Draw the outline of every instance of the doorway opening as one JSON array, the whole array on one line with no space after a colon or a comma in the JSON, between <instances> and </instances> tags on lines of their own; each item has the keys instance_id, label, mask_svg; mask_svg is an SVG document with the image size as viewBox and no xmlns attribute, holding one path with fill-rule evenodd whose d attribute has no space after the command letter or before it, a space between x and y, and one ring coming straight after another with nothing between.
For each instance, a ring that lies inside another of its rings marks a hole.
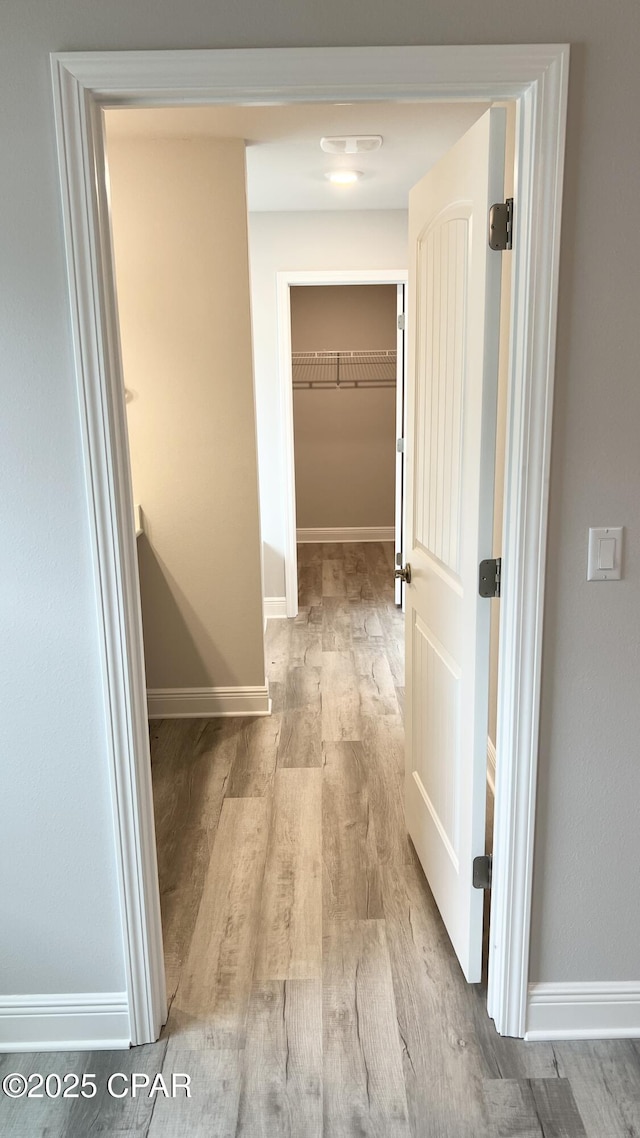
<instances>
[{"instance_id":1,"label":"doorway opening","mask_svg":"<svg viewBox=\"0 0 640 1138\"><path fill-rule=\"evenodd\" d=\"M296 616L298 603L298 544L313 541L394 541L395 563L400 564L403 540L403 509L406 357L404 321L407 269L346 269L333 271L314 270L277 273L278 367L283 465L284 523L284 571L285 593L283 609L274 613L265 600L265 615ZM346 342L371 342L370 321L383 314L382 332L377 326L373 338L387 347L367 353L361 347L355 359L352 350L327 350L304 349L296 359L296 349L315 341L309 319L315 308L317 334L340 334ZM342 299L353 298L353 312L360 325L352 332L339 314ZM305 453L298 474L295 456L310 441L312 454ZM328 500L323 470L329 461L332 490ZM325 423L321 434L312 408L317 403ZM294 333L292 310L294 302L302 320ZM396 580L395 600L402 604L401 582ZM332 440L339 437L336 455L331 456ZM356 413L364 401L365 422ZM340 474L333 465L334 456L340 462ZM356 435L349 437L349 421ZM367 295L378 302L366 304ZM299 439L296 443L296 408ZM379 489L371 487L371 474ZM350 412L345 423L343 410Z\"/></svg>"},{"instance_id":2,"label":"doorway opening","mask_svg":"<svg viewBox=\"0 0 640 1138\"><path fill-rule=\"evenodd\" d=\"M294 286L290 290L297 542L394 540L396 519L396 442L399 437L396 416L398 377L397 338L398 292L402 304L403 286Z\"/></svg>"},{"instance_id":3,"label":"doorway opening","mask_svg":"<svg viewBox=\"0 0 640 1138\"><path fill-rule=\"evenodd\" d=\"M412 282L413 409L405 425L405 270L307 274L279 274L288 304L279 355L293 420L282 425L295 457L295 539L298 544L297 629L267 630L267 677L274 717L264 725L246 720L250 707L227 708L229 693L209 685L221 676L205 650L222 639L208 618L217 596L211 545L215 532L211 501L222 472L216 461L234 407L216 417L216 399L225 392L220 380L247 349L249 302L245 268L232 280L233 267L246 247L245 218L230 205L230 177L241 183L241 140L218 135L225 121L214 121L211 134L190 136L207 118L202 109L195 118L182 114L174 140L162 112L147 111L138 137L135 111L106 114L112 225L134 495L140 494L147 528L138 545L151 736L168 993L176 1015L204 1000L195 980L208 955L196 916L218 894L221 868L216 857L230 812L243 830L235 799L273 798L293 776L281 772L302 769L311 785L321 758L323 795L330 792L329 758L359 798L375 814L375 785L389 776L381 769L367 780L365 763L382 763L373 740L389 716L400 738L405 689L403 621L390 610L396 563L403 566L403 507L405 433L418 456L427 447L427 460L413 460L431 500L430 538L417 540L441 566L447 561L438 533L449 505L443 482L448 477L452 508L459 509L453 481L462 484L452 436L466 415L467 385L460 362L468 351L455 305L468 287L462 265L447 261L448 237L428 271L433 282L428 314L419 307L416 278ZM427 716L438 727L418 737L421 773L407 780L408 795L416 784L441 827L456 828L439 799L435 773L425 774L458 727L437 721L451 714L443 690ZM344 891L345 860L363 865L384 894L380 871L387 849L353 847L327 825L323 809L322 850L337 848L337 870L322 855L332 897ZM411 836L428 876L431 853L421 841L426 822L413 812ZM508 304L500 337L497 308L491 315L490 339L501 342L504 368L508 357ZM270 834L264 860L265 895L269 897L269 875L280 873ZM501 121L499 169L504 167L504 110L476 116L476 132L487 117ZM224 216L225 240L208 211L211 192ZM228 336L224 288L233 291L234 336ZM213 250L223 291L205 285ZM254 929L259 941L268 940L272 912ZM239 435L236 449L241 464L251 439ZM362 759L350 770L342 746L351 754L362 748ZM205 726L198 719L228 716L232 722ZM410 692L410 703L430 699L430 690ZM216 310L205 327L191 314ZM402 813L401 800L389 812L397 829ZM386 798L388 805L401 788L391 780ZM379 807L374 833L388 829ZM175 875L195 860L187 883ZM342 825L359 828L362 820L357 812ZM337 906L344 918L352 903L347 896ZM468 539L461 530L454 543L464 550ZM467 978L480 979L479 959ZM322 912L334 912L323 891ZM305 643L301 661L292 640ZM491 192L502 197L504 186L497 181ZM189 789L181 809L179 786ZM458 762L454 747L446 769ZM426 344L424 363L415 346ZM224 592L229 604L237 587ZM400 834L387 841L402 846Z\"/></svg>"},{"instance_id":4,"label":"doorway opening","mask_svg":"<svg viewBox=\"0 0 640 1138\"><path fill-rule=\"evenodd\" d=\"M198 72L198 98L205 102L230 101L241 88L247 102L277 97L302 102L311 82L315 97L371 99L379 88L381 61L389 65L383 96L437 98L444 94L477 99L514 97L518 104L517 145L518 192L521 208L514 272L509 429L506 470L505 547L515 574L504 581L499 720L508 763L498 765L495 882L489 1005L502 1032L524 1034L537 725L548 444L550 435L549 398L552 383L563 135L566 110L566 48L390 49L331 52L292 52L286 79L282 80L283 53L206 53L205 75L217 75L216 89ZM109 253L100 114L86 113L113 102L172 102L192 84L203 53L176 53L170 73L164 52L150 59L143 85L135 75L141 59L134 53L128 57L88 57L57 56L54 61L61 162L73 299L78 373L84 411L91 508L95 517L96 557L103 623L112 762L127 955L127 981L134 1043L155 1038L163 1016L157 883L153 856L144 679L140 649L131 494L123 457L123 401Z\"/></svg>"}]
</instances>

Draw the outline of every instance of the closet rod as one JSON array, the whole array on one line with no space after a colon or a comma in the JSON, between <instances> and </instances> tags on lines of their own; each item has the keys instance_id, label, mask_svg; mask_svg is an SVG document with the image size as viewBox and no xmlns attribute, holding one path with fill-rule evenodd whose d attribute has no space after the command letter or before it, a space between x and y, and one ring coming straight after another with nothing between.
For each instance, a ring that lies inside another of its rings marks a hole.
<instances>
[{"instance_id":1,"label":"closet rod","mask_svg":"<svg viewBox=\"0 0 640 1138\"><path fill-rule=\"evenodd\" d=\"M292 352L292 372L293 388L300 389L359 388L393 388L396 382L396 358L397 354L395 350L324 350L309 352Z\"/></svg>"}]
</instances>

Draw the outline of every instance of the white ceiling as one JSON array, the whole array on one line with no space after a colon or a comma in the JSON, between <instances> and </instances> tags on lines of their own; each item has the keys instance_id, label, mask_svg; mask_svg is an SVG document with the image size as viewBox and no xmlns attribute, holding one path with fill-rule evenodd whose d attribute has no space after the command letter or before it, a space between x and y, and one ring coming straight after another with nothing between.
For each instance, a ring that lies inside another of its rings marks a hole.
<instances>
[{"instance_id":1,"label":"white ceiling","mask_svg":"<svg viewBox=\"0 0 640 1138\"><path fill-rule=\"evenodd\" d=\"M428 103L386 102L350 104L307 104L271 106L226 106L138 109L113 109L106 112L107 138L165 138L240 137L247 141L248 206L250 211L273 211L406 209L408 191L482 114L488 103ZM384 136L381 150L349 157L322 153L319 145L322 135L377 134ZM354 186L336 187L327 181L325 172L338 168L357 169L364 175Z\"/></svg>"}]
</instances>

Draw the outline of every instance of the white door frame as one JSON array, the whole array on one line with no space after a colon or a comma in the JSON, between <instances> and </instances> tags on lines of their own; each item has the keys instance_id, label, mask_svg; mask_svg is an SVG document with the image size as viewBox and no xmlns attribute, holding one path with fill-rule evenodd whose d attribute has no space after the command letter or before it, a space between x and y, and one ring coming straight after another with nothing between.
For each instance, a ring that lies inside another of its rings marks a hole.
<instances>
[{"instance_id":1,"label":"white door frame","mask_svg":"<svg viewBox=\"0 0 640 1138\"><path fill-rule=\"evenodd\" d=\"M569 50L568 45L330 48L61 53L51 56L73 339L96 584L115 839L132 1044L155 1040L166 1013L139 595L127 437L104 167L103 107L222 103L241 104L399 100L516 100L516 207L505 490L494 855L488 1009L502 1035L524 1036L527 996L549 472Z\"/></svg>"},{"instance_id":2,"label":"white door frame","mask_svg":"<svg viewBox=\"0 0 640 1138\"><path fill-rule=\"evenodd\" d=\"M278 376L281 416L280 416L285 507L285 529L284 540L286 617L295 617L298 612L298 588L294 432L292 375L291 315L290 287L345 285L407 284L408 274L407 269L385 270L368 269L364 270L317 270L276 272L278 352Z\"/></svg>"}]
</instances>

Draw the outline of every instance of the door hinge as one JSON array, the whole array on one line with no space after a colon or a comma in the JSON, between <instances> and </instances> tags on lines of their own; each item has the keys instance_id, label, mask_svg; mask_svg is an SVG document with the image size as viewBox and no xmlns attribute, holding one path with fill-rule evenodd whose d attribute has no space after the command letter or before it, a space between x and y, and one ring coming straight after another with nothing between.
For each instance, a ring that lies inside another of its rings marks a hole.
<instances>
[{"instance_id":1,"label":"door hinge","mask_svg":"<svg viewBox=\"0 0 640 1138\"><path fill-rule=\"evenodd\" d=\"M404 438L398 438L396 442L396 449L397 453L404 453L405 447L405 442Z\"/></svg>"},{"instance_id":2,"label":"door hinge","mask_svg":"<svg viewBox=\"0 0 640 1138\"><path fill-rule=\"evenodd\" d=\"M495 559L486 559L480 562L479 571L479 596L486 598L499 598L501 594L501 558Z\"/></svg>"},{"instance_id":3,"label":"door hinge","mask_svg":"<svg viewBox=\"0 0 640 1138\"><path fill-rule=\"evenodd\" d=\"M403 331L405 330L406 322L406 317L404 313L398 315L397 320L397 326L398 330Z\"/></svg>"},{"instance_id":4,"label":"door hinge","mask_svg":"<svg viewBox=\"0 0 640 1138\"><path fill-rule=\"evenodd\" d=\"M474 888L483 890L491 887L492 873L492 858L489 854L473 858L473 864L472 883Z\"/></svg>"},{"instance_id":5,"label":"door hinge","mask_svg":"<svg viewBox=\"0 0 640 1138\"><path fill-rule=\"evenodd\" d=\"M491 206L489 214L489 245L492 250L501 251L512 249L514 203L513 198L509 198L503 203L496 203Z\"/></svg>"}]
</instances>

